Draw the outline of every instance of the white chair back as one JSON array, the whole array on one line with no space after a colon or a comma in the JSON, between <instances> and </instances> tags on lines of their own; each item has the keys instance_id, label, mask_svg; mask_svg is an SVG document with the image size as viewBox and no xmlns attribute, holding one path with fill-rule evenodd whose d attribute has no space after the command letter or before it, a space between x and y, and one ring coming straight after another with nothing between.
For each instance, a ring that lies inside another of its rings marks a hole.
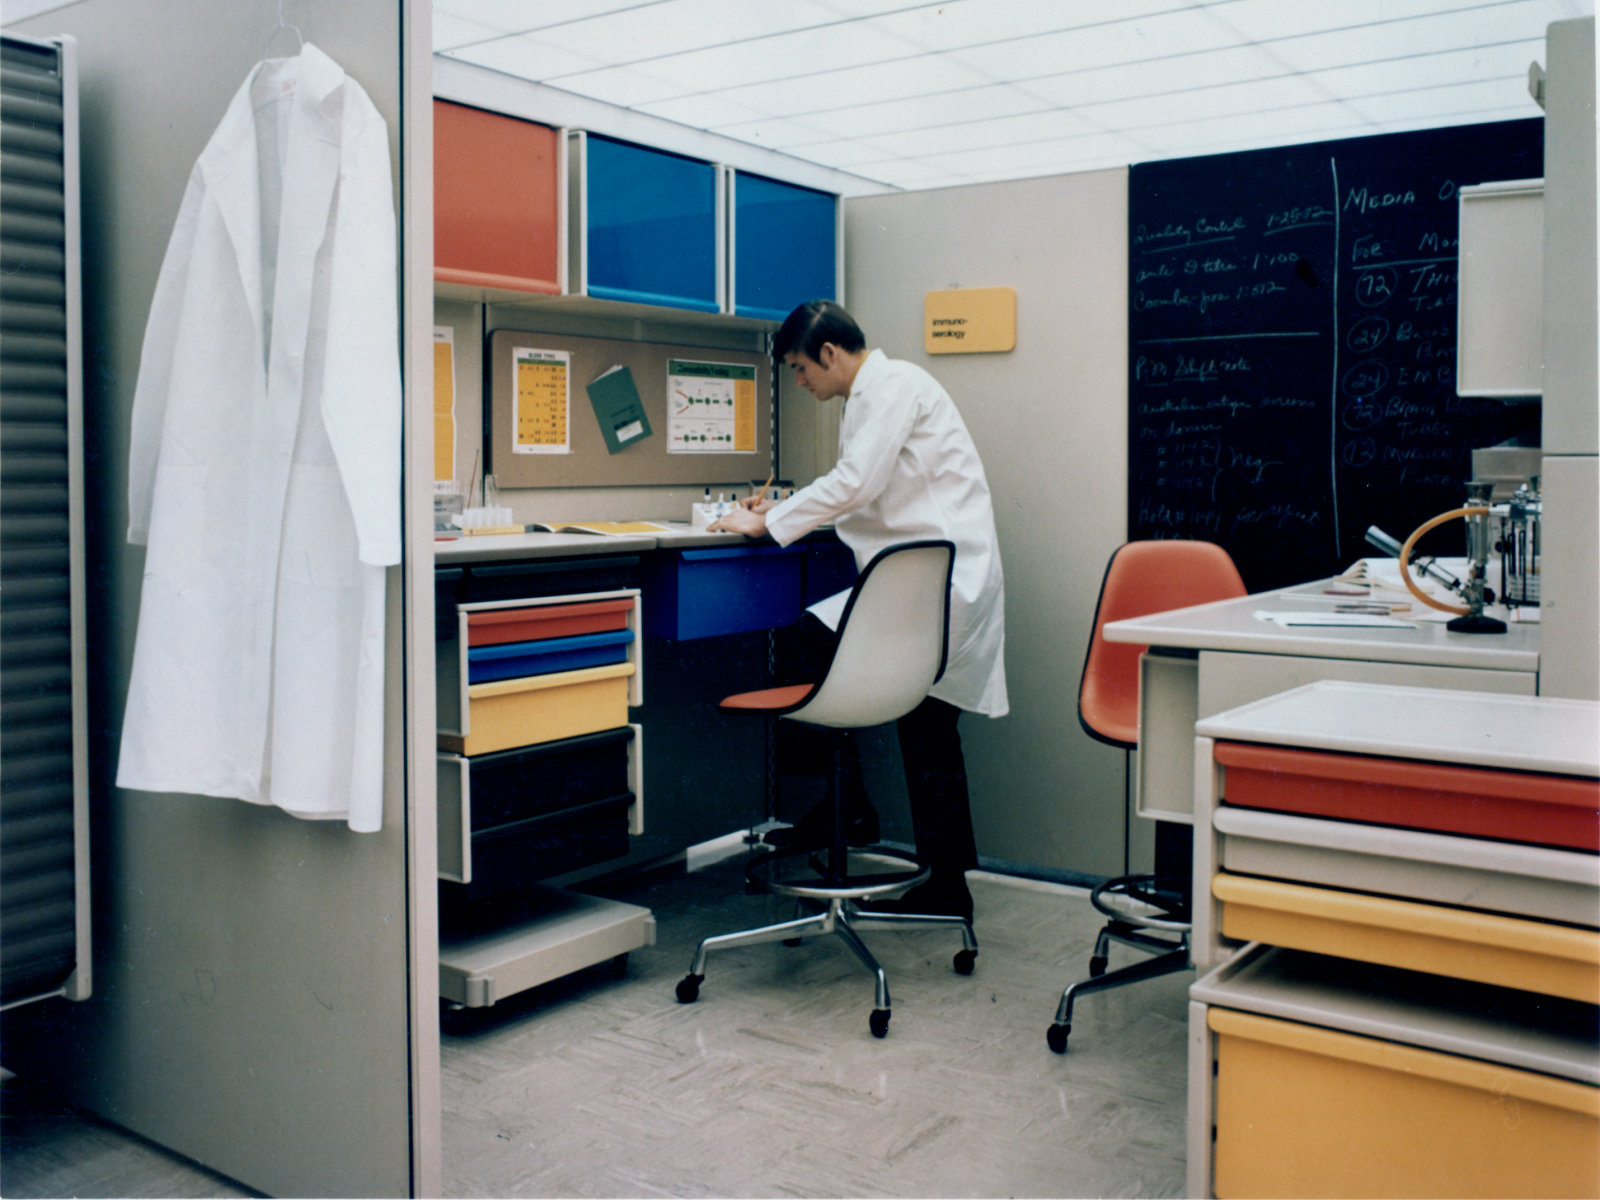
<instances>
[{"instance_id":1,"label":"white chair back","mask_svg":"<svg viewBox=\"0 0 1600 1200\"><path fill-rule=\"evenodd\" d=\"M928 540L895 545L879 553L859 576L840 621L840 640L825 678L805 704L784 716L797 721L837 728L862 728L894 720L916 708L943 673L947 652L949 593L955 546L947 540Z\"/></svg>"}]
</instances>

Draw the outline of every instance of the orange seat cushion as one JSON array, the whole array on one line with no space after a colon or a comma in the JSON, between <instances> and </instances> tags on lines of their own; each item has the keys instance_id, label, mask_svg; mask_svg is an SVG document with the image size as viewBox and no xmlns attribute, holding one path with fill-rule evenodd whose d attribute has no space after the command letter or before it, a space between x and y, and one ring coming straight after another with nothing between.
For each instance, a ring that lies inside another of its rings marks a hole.
<instances>
[{"instance_id":1,"label":"orange seat cushion","mask_svg":"<svg viewBox=\"0 0 1600 1200\"><path fill-rule=\"evenodd\" d=\"M799 684L732 695L722 699L720 706L724 708L757 711L767 711L791 708L799 703L814 690L815 684Z\"/></svg>"}]
</instances>

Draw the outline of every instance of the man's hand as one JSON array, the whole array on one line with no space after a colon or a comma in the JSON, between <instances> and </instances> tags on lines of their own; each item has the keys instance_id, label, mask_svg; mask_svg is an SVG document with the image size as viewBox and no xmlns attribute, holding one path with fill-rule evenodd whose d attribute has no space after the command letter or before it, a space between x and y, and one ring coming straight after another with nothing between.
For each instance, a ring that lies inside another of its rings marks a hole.
<instances>
[{"instance_id":1,"label":"man's hand","mask_svg":"<svg viewBox=\"0 0 1600 1200\"><path fill-rule=\"evenodd\" d=\"M766 535L767 531L764 512L773 505L769 502L763 505L759 503L753 507L741 505L707 527L711 532L724 531L742 533L749 537L755 538Z\"/></svg>"}]
</instances>

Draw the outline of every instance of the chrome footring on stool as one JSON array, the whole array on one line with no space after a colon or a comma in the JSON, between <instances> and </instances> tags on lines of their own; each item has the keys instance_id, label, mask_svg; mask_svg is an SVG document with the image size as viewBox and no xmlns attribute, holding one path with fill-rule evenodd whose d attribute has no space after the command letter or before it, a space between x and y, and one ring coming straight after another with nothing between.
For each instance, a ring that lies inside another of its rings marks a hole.
<instances>
[{"instance_id":1,"label":"chrome footring on stool","mask_svg":"<svg viewBox=\"0 0 1600 1200\"><path fill-rule=\"evenodd\" d=\"M1114 878L1096 887L1090 897L1095 908L1110 919L1097 938L1088 978L1069 985L1061 995L1054 1023L1047 1029L1047 1042L1052 1052L1065 1053L1075 997L1183 970L1189 966L1190 903L1187 897L1179 890L1163 890L1161 884L1185 882L1141 875ZM1156 955L1106 973L1109 945L1113 941Z\"/></svg>"},{"instance_id":2,"label":"chrome footring on stool","mask_svg":"<svg viewBox=\"0 0 1600 1200\"><path fill-rule=\"evenodd\" d=\"M854 902L903 890L927 880L930 871L910 855L890 848L849 848L842 871L830 871L826 851L784 851L761 855L747 869L747 879L770 892L796 897L797 905L824 903L826 908L791 920L749 930L707 937L698 944L688 975L678 985L677 998L685 1004L697 999L710 951L779 941L792 942L831 933L838 935L874 977L875 1007L868 1026L875 1037L885 1036L892 1011L885 972L861 938L856 929L917 930L939 927L960 929L964 948L956 955L955 970L970 975L978 947L970 920L958 916L876 913L857 909Z\"/></svg>"}]
</instances>

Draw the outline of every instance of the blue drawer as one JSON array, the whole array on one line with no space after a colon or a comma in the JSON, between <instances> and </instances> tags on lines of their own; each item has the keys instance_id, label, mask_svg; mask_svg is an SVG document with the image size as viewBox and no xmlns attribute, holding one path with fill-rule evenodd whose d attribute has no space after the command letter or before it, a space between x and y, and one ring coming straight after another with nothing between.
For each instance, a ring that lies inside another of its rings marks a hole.
<instances>
[{"instance_id":1,"label":"blue drawer","mask_svg":"<svg viewBox=\"0 0 1600 1200\"><path fill-rule=\"evenodd\" d=\"M801 546L757 545L655 552L644 563L644 626L646 635L674 640L685 640L780 627L797 621L805 608L803 585L808 548Z\"/></svg>"},{"instance_id":2,"label":"blue drawer","mask_svg":"<svg viewBox=\"0 0 1600 1200\"><path fill-rule=\"evenodd\" d=\"M477 683L539 675L623 662L634 636L632 630L616 630L570 637L475 647L468 649L468 683Z\"/></svg>"}]
</instances>

